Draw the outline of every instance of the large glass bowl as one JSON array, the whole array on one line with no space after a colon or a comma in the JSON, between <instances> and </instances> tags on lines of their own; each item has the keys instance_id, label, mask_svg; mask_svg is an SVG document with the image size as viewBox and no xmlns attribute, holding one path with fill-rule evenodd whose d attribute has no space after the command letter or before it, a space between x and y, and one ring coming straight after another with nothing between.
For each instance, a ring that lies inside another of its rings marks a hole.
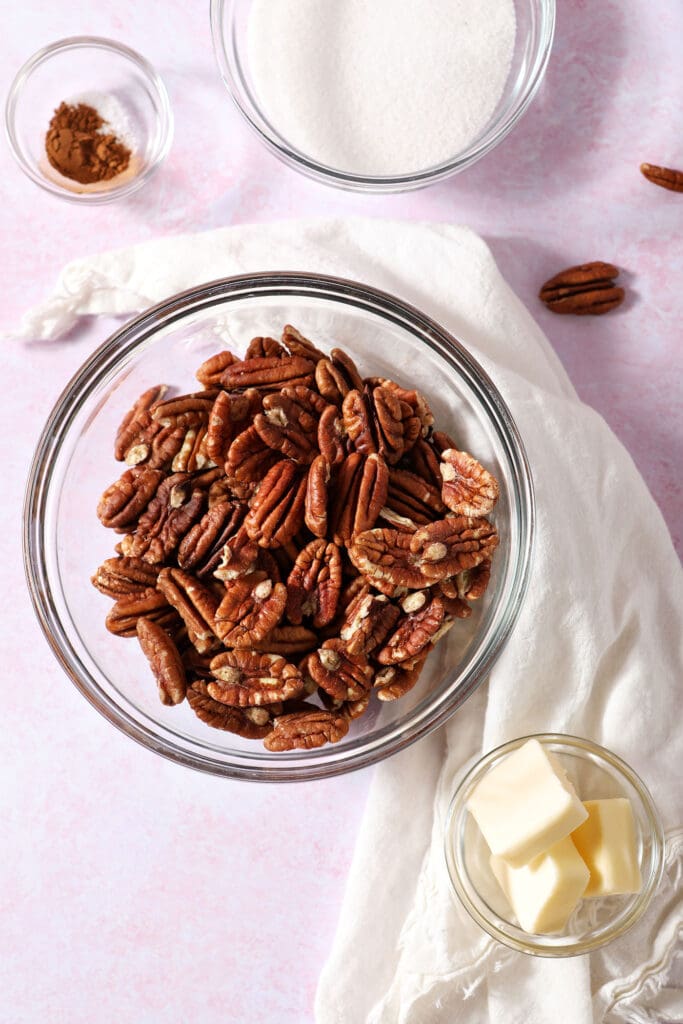
<instances>
[{"instance_id":1,"label":"large glass bowl","mask_svg":"<svg viewBox=\"0 0 683 1024\"><path fill-rule=\"evenodd\" d=\"M511 65L503 93L487 124L467 147L440 164L415 172L383 176L374 176L352 173L322 164L292 144L269 119L259 100L249 65L248 26L252 0L211 0L211 26L214 50L223 80L239 111L264 144L284 162L310 178L344 189L366 192L399 192L420 188L454 175L474 163L500 143L519 121L536 94L544 76L551 51L555 24L555 0L514 0L516 19L516 36Z\"/></svg>"},{"instance_id":2,"label":"large glass bowl","mask_svg":"<svg viewBox=\"0 0 683 1024\"><path fill-rule=\"evenodd\" d=\"M25 509L25 561L29 586L39 621L59 661L80 691L107 719L147 747L185 765L232 778L283 781L327 777L372 764L418 740L445 722L485 679L517 618L529 576L534 516L532 481L522 442L508 410L491 380L461 344L426 316L389 295L355 283L313 275L268 273L237 277L208 284L172 298L142 314L106 340L70 382L45 425L30 472ZM205 358L226 346L242 355L251 337L278 332L290 322L325 349L339 344L350 352L366 375L388 375L426 392L438 424L487 465L499 478L501 494L494 516L501 538L489 589L468 620L458 622L433 653L416 688L395 704L373 701L367 714L353 723L344 741L315 750L273 755L256 742L212 729L196 718L187 704L172 708L162 706L138 643L109 635L103 623L111 602L92 588L89 577L113 551L116 535L99 524L95 512L100 493L125 469L112 458L113 437L123 415L143 389L162 381L186 391L197 387L193 372Z\"/></svg>"}]
</instances>

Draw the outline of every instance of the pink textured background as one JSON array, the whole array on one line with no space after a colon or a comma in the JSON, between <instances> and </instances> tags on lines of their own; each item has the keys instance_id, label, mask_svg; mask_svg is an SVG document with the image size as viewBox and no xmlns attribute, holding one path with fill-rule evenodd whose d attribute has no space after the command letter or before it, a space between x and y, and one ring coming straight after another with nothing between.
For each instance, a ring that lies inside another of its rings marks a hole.
<instances>
[{"instance_id":1,"label":"pink textured background","mask_svg":"<svg viewBox=\"0 0 683 1024\"><path fill-rule=\"evenodd\" d=\"M166 79L176 116L175 146L164 168L146 190L125 204L84 211L42 193L16 170L6 146L0 147L0 261L3 283L0 329L9 329L51 287L62 264L71 258L162 234L299 215L353 214L467 223L488 239L504 273L548 333L581 396L607 419L642 471L681 550L683 546L681 352L683 329L683 197L653 188L637 172L641 160L683 167L681 39L683 11L679 0L561 0L556 44L545 86L523 123L499 149L463 176L419 194L378 199L336 193L301 179L264 152L233 111L213 64L206 3L43 3L14 4L4 20L0 91L4 96L15 70L36 48L62 36L84 33L110 35L141 50ZM90 1024L95 1021L302 1024L311 1020L316 977L329 947L370 774L296 787L239 786L190 773L140 749L106 724L66 681L34 623L23 583L20 547L21 497L30 457L44 417L71 374L103 336L103 324L86 324L60 345L3 345L4 473L0 554L6 599L1 630L4 676L0 825L3 870L0 901L0 1016L11 1023ZM558 318L546 312L534 299L539 283L563 266L598 258L618 262L630 295L621 311L602 319Z\"/></svg>"}]
</instances>

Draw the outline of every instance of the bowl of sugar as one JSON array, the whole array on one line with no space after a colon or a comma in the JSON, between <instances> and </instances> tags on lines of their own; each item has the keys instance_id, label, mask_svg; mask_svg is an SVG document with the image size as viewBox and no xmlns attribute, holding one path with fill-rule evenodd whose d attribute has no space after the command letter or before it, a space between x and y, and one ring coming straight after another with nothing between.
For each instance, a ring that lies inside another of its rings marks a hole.
<instances>
[{"instance_id":1,"label":"bowl of sugar","mask_svg":"<svg viewBox=\"0 0 683 1024\"><path fill-rule=\"evenodd\" d=\"M397 192L420 188L460 172L490 151L509 133L527 109L543 79L551 49L555 20L555 0L414 0L232 0L211 0L211 25L216 58L227 89L244 118L266 146L288 165L316 180L345 189L367 192Z\"/></svg>"}]
</instances>

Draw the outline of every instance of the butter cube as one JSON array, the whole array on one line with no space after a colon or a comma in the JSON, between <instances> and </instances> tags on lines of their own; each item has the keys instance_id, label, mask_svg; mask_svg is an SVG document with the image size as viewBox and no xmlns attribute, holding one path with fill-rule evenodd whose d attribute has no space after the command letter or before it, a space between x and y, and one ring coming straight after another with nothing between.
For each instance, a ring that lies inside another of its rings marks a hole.
<instances>
[{"instance_id":1,"label":"butter cube","mask_svg":"<svg viewBox=\"0 0 683 1024\"><path fill-rule=\"evenodd\" d=\"M562 768L537 740L531 739L489 771L478 784L468 802L468 808L474 817L492 853L503 858L513 867L520 867L547 850L578 827L589 816Z\"/></svg>"},{"instance_id":2,"label":"butter cube","mask_svg":"<svg viewBox=\"0 0 683 1024\"><path fill-rule=\"evenodd\" d=\"M590 877L585 896L592 897L639 892L643 885L639 866L635 823L630 800L623 798L584 801L588 818L572 835L572 839L590 871Z\"/></svg>"},{"instance_id":3,"label":"butter cube","mask_svg":"<svg viewBox=\"0 0 683 1024\"><path fill-rule=\"evenodd\" d=\"M570 837L565 837L523 867L514 868L501 858L494 855L490 858L491 868L517 917L521 928L529 933L548 933L563 930L571 914L583 895L589 880L589 870L579 854Z\"/></svg>"}]
</instances>

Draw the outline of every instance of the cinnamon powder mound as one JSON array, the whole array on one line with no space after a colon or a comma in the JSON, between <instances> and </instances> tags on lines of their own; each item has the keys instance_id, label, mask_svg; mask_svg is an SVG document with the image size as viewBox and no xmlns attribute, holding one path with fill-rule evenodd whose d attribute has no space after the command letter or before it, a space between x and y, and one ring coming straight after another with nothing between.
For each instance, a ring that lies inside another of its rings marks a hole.
<instances>
[{"instance_id":1,"label":"cinnamon powder mound","mask_svg":"<svg viewBox=\"0 0 683 1024\"><path fill-rule=\"evenodd\" d=\"M131 150L113 134L99 131L106 123L94 107L81 103L73 105L62 102L51 119L45 141L46 152L50 164L63 175L82 184L89 184L109 180L127 169L131 156Z\"/></svg>"}]
</instances>

